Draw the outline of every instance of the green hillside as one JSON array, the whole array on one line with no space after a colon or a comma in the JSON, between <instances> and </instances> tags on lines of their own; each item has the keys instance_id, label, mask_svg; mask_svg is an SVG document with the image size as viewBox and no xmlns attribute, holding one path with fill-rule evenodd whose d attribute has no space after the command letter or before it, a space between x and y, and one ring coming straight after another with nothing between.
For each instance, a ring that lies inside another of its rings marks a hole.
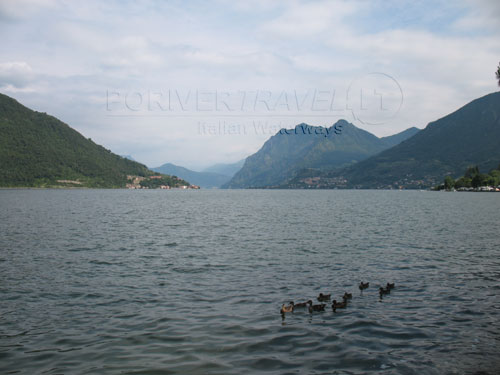
<instances>
[{"instance_id":1,"label":"green hillside","mask_svg":"<svg viewBox=\"0 0 500 375\"><path fill-rule=\"evenodd\" d=\"M333 188L337 187L354 188L425 188L433 186L441 182L444 176L459 177L468 167L477 165L480 169L488 171L498 166L500 159L500 91L477 99L454 112L436 121L429 123L427 127L412 137L393 147L343 170L326 173L311 173L294 180L290 187L314 187ZM316 177L315 183L309 183L312 177Z\"/></svg>"},{"instance_id":2,"label":"green hillside","mask_svg":"<svg viewBox=\"0 0 500 375\"><path fill-rule=\"evenodd\" d=\"M148 176L154 174L146 166L114 154L110 151L86 138L66 124L52 116L31 110L6 95L0 94L0 187L39 187L62 186L101 187L107 188L124 187L127 182L127 175Z\"/></svg>"}]
</instances>

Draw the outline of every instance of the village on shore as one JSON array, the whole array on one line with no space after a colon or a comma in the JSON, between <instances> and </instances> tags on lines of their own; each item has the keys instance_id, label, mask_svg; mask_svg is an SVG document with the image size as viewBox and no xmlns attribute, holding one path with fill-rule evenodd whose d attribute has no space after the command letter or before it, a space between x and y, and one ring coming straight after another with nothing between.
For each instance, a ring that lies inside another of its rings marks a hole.
<instances>
[{"instance_id":1,"label":"village on shore","mask_svg":"<svg viewBox=\"0 0 500 375\"><path fill-rule=\"evenodd\" d=\"M464 192L462 191L471 192L500 192L500 186L494 187L496 186L481 186L476 188L470 187L461 187L457 189L453 189L449 190L448 191L453 191ZM447 190L442 189L444 190L441 191L447 191Z\"/></svg>"}]
</instances>

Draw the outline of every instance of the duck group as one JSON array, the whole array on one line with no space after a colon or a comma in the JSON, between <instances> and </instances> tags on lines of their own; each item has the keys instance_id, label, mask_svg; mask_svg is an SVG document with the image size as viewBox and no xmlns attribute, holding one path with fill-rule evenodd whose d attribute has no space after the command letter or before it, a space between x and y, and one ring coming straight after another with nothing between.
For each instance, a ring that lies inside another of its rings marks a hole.
<instances>
[{"instance_id":1,"label":"duck group","mask_svg":"<svg viewBox=\"0 0 500 375\"><path fill-rule=\"evenodd\" d=\"M381 286L379 289L379 295L381 299L384 295L390 294L390 292L395 286L395 284L393 283L387 283L385 288Z\"/></svg>"},{"instance_id":2,"label":"duck group","mask_svg":"<svg viewBox=\"0 0 500 375\"><path fill-rule=\"evenodd\" d=\"M291 313L298 309L307 309L309 313L325 311L326 303L321 303L322 302L326 302L331 300L331 293L329 294L320 293L316 298L320 303L315 305L311 299L304 302L294 303L294 301L290 301L289 304L282 304L280 311L283 317L287 313ZM348 301L352 300L352 293L346 292L341 296L341 303L335 299L332 300L331 308L334 313L339 309L347 309ZM380 299L385 295L390 294L390 291L395 288L395 283L388 283L384 287L380 285L379 292ZM370 286L370 282L360 282L359 287L360 291L362 292Z\"/></svg>"}]
</instances>

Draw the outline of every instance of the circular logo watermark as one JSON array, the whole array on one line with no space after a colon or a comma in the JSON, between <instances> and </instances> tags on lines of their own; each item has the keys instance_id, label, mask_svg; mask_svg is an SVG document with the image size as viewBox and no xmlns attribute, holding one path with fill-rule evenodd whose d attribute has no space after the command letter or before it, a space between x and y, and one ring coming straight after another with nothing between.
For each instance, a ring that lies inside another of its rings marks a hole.
<instances>
[{"instance_id":1,"label":"circular logo watermark","mask_svg":"<svg viewBox=\"0 0 500 375\"><path fill-rule=\"evenodd\" d=\"M395 117L402 107L403 101L403 92L401 87L395 78L387 74L378 72L373 72L367 74L352 81L347 90L346 102L348 111L350 110L354 119L365 125L381 125Z\"/></svg>"}]
</instances>

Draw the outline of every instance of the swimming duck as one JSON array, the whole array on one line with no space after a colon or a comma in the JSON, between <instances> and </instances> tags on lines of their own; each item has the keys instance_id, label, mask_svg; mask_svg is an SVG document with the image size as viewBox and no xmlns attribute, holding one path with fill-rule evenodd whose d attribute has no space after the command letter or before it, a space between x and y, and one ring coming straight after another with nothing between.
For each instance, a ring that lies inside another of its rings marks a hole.
<instances>
[{"instance_id":1,"label":"swimming duck","mask_svg":"<svg viewBox=\"0 0 500 375\"><path fill-rule=\"evenodd\" d=\"M363 290L369 287L369 282L366 283L360 282L359 287L360 290Z\"/></svg>"},{"instance_id":2,"label":"swimming duck","mask_svg":"<svg viewBox=\"0 0 500 375\"><path fill-rule=\"evenodd\" d=\"M325 295L327 294L320 293L318 297L317 296L317 300L320 302L323 302L329 300L330 300L331 296L331 294Z\"/></svg>"},{"instance_id":3,"label":"swimming duck","mask_svg":"<svg viewBox=\"0 0 500 375\"><path fill-rule=\"evenodd\" d=\"M292 301L289 303L291 304L295 307L293 308L302 308L307 307L308 303L309 302L305 302L294 304L294 302Z\"/></svg>"},{"instance_id":4,"label":"swimming duck","mask_svg":"<svg viewBox=\"0 0 500 375\"><path fill-rule=\"evenodd\" d=\"M387 289L389 290L394 288L395 287L395 283L387 283L386 285L386 289Z\"/></svg>"},{"instance_id":5,"label":"swimming duck","mask_svg":"<svg viewBox=\"0 0 500 375\"><path fill-rule=\"evenodd\" d=\"M379 294L381 298L383 295L390 294L390 289L387 288L385 289L382 287L379 288Z\"/></svg>"},{"instance_id":6,"label":"swimming duck","mask_svg":"<svg viewBox=\"0 0 500 375\"><path fill-rule=\"evenodd\" d=\"M344 301L345 300L348 299L352 299L352 293L349 293L345 292L343 296Z\"/></svg>"},{"instance_id":7,"label":"swimming duck","mask_svg":"<svg viewBox=\"0 0 500 375\"><path fill-rule=\"evenodd\" d=\"M308 302L309 306L308 308L310 313L312 313L314 311L324 311L325 309L326 304L313 305L312 301L310 299Z\"/></svg>"},{"instance_id":8,"label":"swimming duck","mask_svg":"<svg viewBox=\"0 0 500 375\"><path fill-rule=\"evenodd\" d=\"M280 310L281 315L282 314L290 312L293 312L294 308L293 301L292 303L287 306L288 305L283 304Z\"/></svg>"},{"instance_id":9,"label":"swimming duck","mask_svg":"<svg viewBox=\"0 0 500 375\"><path fill-rule=\"evenodd\" d=\"M337 308L346 308L347 306L347 301L345 298L343 302L338 302L335 300L333 300L332 304L332 308L334 312L335 312Z\"/></svg>"}]
</instances>

